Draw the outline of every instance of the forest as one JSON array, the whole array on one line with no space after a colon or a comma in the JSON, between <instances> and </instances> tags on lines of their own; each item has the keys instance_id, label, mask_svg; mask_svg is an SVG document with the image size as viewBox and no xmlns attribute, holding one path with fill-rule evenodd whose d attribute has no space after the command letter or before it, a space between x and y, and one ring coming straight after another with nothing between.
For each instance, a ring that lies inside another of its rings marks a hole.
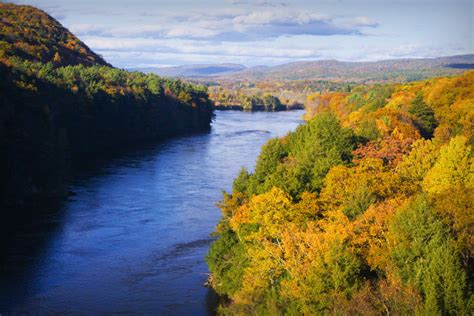
<instances>
[{"instance_id":1,"label":"forest","mask_svg":"<svg viewBox=\"0 0 474 316\"><path fill-rule=\"evenodd\" d=\"M186 83L179 80L164 79L152 74L133 72L113 68L49 15L34 7L0 3L0 122L1 170L0 197L3 204L18 204L32 199L66 195L68 191L68 180L75 169L84 164L93 163L100 156L121 148L182 133L209 129L213 114L213 105L209 99L206 87Z\"/></svg>"},{"instance_id":2,"label":"forest","mask_svg":"<svg viewBox=\"0 0 474 316\"><path fill-rule=\"evenodd\" d=\"M222 90L215 93L211 93L210 97L214 102L216 110L231 110L254 111L266 111L270 112L297 109L302 109L304 105L295 101L284 103L276 96L269 93L257 94L256 95L252 94L248 95L241 92L229 91Z\"/></svg>"},{"instance_id":3,"label":"forest","mask_svg":"<svg viewBox=\"0 0 474 316\"><path fill-rule=\"evenodd\" d=\"M45 1L21 0L14 3L35 3L52 14L28 5L0 3L0 227L0 315L20 314L287 315L474 315L474 59L469 5L462 0L410 3L344 1L345 4L256 0L208 1Z\"/></svg>"},{"instance_id":4,"label":"forest","mask_svg":"<svg viewBox=\"0 0 474 316\"><path fill-rule=\"evenodd\" d=\"M349 92L316 93L307 97L305 123L284 137L270 140L262 149L253 172L242 169L234 181L232 191L224 194L219 206L222 212L222 217L214 233L218 238L212 245L207 257L211 275L208 282L222 298L218 312L225 315L269 314L314 315L325 314L348 315L469 315L474 307L474 297L472 293L472 253L474 249L474 70L462 75L436 78L404 84L383 84L355 87Z\"/></svg>"},{"instance_id":5,"label":"forest","mask_svg":"<svg viewBox=\"0 0 474 316\"><path fill-rule=\"evenodd\" d=\"M216 109L226 110L263 111L277 111L299 109L303 109L307 96L311 94L335 91L346 91L351 89L352 82L335 82L320 80L271 81L247 81L219 80L217 79L212 81L202 82L208 86L210 99L214 102Z\"/></svg>"}]
</instances>

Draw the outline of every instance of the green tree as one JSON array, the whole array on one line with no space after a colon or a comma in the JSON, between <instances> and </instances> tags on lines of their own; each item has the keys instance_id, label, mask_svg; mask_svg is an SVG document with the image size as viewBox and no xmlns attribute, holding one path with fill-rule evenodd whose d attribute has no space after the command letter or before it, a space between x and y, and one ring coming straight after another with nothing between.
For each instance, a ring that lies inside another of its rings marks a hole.
<instances>
[{"instance_id":1,"label":"green tree","mask_svg":"<svg viewBox=\"0 0 474 316\"><path fill-rule=\"evenodd\" d=\"M435 118L434 111L425 103L423 99L423 94L419 93L412 102L412 103L408 111L411 114L415 117L420 129L421 134L426 138L431 138L436 127L437 126L437 122Z\"/></svg>"},{"instance_id":2,"label":"green tree","mask_svg":"<svg viewBox=\"0 0 474 316\"><path fill-rule=\"evenodd\" d=\"M238 192L243 193L247 191L249 179L250 179L250 176L246 168L242 167L236 179L234 180L232 190L234 192Z\"/></svg>"},{"instance_id":3,"label":"green tree","mask_svg":"<svg viewBox=\"0 0 474 316\"><path fill-rule=\"evenodd\" d=\"M389 231L391 248L390 254L397 272L404 281L415 286L424 296L424 309L427 314L454 314L466 312L466 275L460 264L458 251L455 247L448 228L434 213L431 206L425 197L419 195L414 201L405 206L395 217Z\"/></svg>"}]
</instances>

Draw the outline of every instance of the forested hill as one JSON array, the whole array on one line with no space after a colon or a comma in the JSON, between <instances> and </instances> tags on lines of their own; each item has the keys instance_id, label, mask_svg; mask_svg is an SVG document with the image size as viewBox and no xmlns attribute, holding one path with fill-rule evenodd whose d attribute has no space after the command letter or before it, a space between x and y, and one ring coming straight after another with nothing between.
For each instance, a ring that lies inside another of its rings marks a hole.
<instances>
[{"instance_id":1,"label":"forested hill","mask_svg":"<svg viewBox=\"0 0 474 316\"><path fill-rule=\"evenodd\" d=\"M365 83L388 82L394 83L420 80L433 77L460 74L467 69L474 69L474 54L469 55L464 55L435 58L422 58L383 60L371 62L346 62L334 60L306 61L291 63L269 67L261 68L256 67L247 69L227 75L224 74L218 78L225 81L237 81L246 80L250 81L287 80L323 80Z\"/></svg>"},{"instance_id":2,"label":"forested hill","mask_svg":"<svg viewBox=\"0 0 474 316\"><path fill-rule=\"evenodd\" d=\"M124 71L110 66L52 18L42 11L29 6L19 6L11 4L0 4L0 163L2 176L0 182L0 198L2 202L13 203L22 202L35 197L61 196L67 192L67 183L71 172L84 163L92 163L96 157L114 150L145 141L157 140L172 135L209 128L213 113L213 107L205 87L190 84L177 80L163 79L155 75Z\"/></svg>"},{"instance_id":3,"label":"forested hill","mask_svg":"<svg viewBox=\"0 0 474 316\"><path fill-rule=\"evenodd\" d=\"M396 83L419 80L439 76L459 74L468 69L474 69L474 54L433 58L413 58L384 60L369 62L349 62L333 60L302 61L272 66L257 66L248 68L242 65L223 64L207 65L191 65L174 67L154 68L143 68L142 71L172 77L186 77L205 82L232 83L246 82L293 81L303 80L318 81L322 80L327 81L354 83L374 83L389 82Z\"/></svg>"},{"instance_id":4,"label":"forested hill","mask_svg":"<svg viewBox=\"0 0 474 316\"><path fill-rule=\"evenodd\" d=\"M307 101L307 122L285 137L269 141L263 148L252 173L243 169L235 180L231 194L225 194L220 206L223 216L215 233L220 237L212 246L207 260L212 274L209 282L224 299L219 311L223 314L254 315L470 315L474 309L473 281L474 221L474 70L459 76L439 78L403 85L362 86L349 92L337 92L311 95Z\"/></svg>"},{"instance_id":5,"label":"forested hill","mask_svg":"<svg viewBox=\"0 0 474 316\"><path fill-rule=\"evenodd\" d=\"M81 41L53 18L43 11L30 6L22 6L11 4L4 4L0 3L0 57L8 57L17 56L26 60L45 63L53 60L58 65L109 65L103 58L92 51Z\"/></svg>"}]
</instances>

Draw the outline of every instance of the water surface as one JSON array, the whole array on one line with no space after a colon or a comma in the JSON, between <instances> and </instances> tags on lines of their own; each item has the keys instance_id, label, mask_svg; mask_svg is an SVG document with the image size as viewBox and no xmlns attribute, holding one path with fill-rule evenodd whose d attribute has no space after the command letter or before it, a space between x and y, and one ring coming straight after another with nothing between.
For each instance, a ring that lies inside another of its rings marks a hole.
<instances>
[{"instance_id":1,"label":"water surface","mask_svg":"<svg viewBox=\"0 0 474 316\"><path fill-rule=\"evenodd\" d=\"M79 312L84 313L111 312L195 315L210 314L215 305L214 294L203 286L208 272L204 258L212 241L210 235L221 215L215 203L221 199L221 190L230 190L232 181L242 166L252 169L261 146L270 138L284 135L299 124L302 111L270 113L250 113L231 111L217 111L210 133L175 138L144 148L134 150L110 161L97 170L80 175L70 187L76 194L58 205L43 206L42 217L37 216L38 210L32 210L25 220L4 232L3 243L6 247L0 273L0 311L59 312Z\"/></svg>"}]
</instances>

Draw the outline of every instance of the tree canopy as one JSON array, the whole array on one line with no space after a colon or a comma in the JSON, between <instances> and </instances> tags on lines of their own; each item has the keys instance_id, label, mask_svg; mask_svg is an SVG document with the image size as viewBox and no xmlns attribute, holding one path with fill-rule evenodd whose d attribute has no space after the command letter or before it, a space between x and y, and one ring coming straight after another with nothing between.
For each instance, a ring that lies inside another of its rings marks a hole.
<instances>
[{"instance_id":1,"label":"tree canopy","mask_svg":"<svg viewBox=\"0 0 474 316\"><path fill-rule=\"evenodd\" d=\"M306 118L307 122L283 138L270 140L262 149L253 172L242 169L234 183L233 192L225 194L220 206L223 216L216 230L219 237L212 246L207 258L212 275L211 284L220 295L227 298L219 308L220 314L343 314L376 315L382 314L465 315L472 313L474 298L472 291L472 263L474 215L474 129L474 70L461 76L432 79L403 85L381 85L357 87L350 92L323 93L310 96Z\"/></svg>"}]
</instances>

